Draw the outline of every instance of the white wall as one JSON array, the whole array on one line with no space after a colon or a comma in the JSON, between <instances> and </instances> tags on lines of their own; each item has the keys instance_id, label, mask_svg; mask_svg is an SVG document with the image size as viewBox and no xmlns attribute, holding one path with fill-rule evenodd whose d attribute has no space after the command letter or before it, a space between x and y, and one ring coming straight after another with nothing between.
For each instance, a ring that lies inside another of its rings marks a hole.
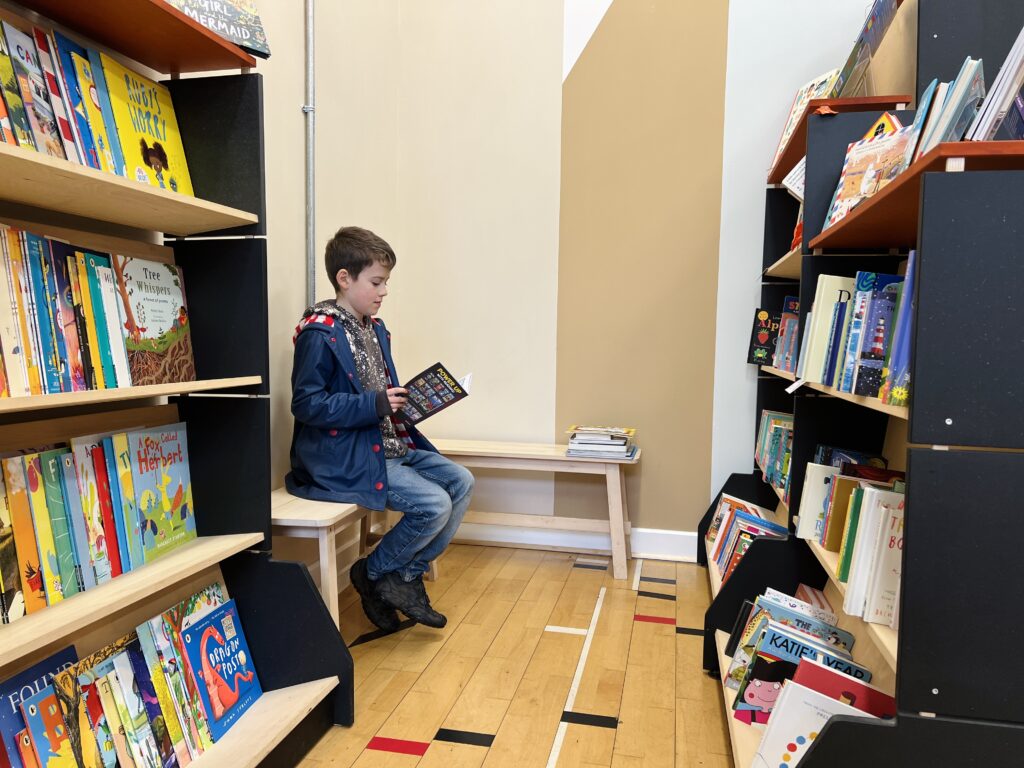
<instances>
[{"instance_id":1,"label":"white wall","mask_svg":"<svg viewBox=\"0 0 1024 768\"><path fill-rule=\"evenodd\" d=\"M766 175L796 91L808 80L845 62L871 3L863 0L731 0L729 21L721 224L717 313L714 412L710 498L715 496L730 473L752 470L756 393L756 368L745 363L754 309L761 298L757 275L761 269Z\"/></svg>"}]
</instances>

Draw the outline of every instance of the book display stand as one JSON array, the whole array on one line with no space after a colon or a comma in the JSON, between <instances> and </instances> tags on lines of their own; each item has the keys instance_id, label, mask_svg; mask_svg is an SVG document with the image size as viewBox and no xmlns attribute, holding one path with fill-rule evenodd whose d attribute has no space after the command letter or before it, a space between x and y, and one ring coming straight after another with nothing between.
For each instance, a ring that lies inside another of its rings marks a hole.
<instances>
[{"instance_id":1,"label":"book display stand","mask_svg":"<svg viewBox=\"0 0 1024 768\"><path fill-rule=\"evenodd\" d=\"M1024 561L1019 556L1015 536L1021 525L1012 484L1024 467L1024 339L1016 316L1024 285L1024 142L969 142L939 145L883 190L824 233L821 228L850 143L861 138L885 107L876 103L862 112L852 103L830 115L806 114L805 238L800 249L787 253L799 205L784 188L767 188L761 307L781 306L784 296L800 293L801 335L819 274L854 276L858 270L895 272L910 248L918 251L919 278L914 317L910 407L896 409L877 400L840 394L818 384L787 393L795 377L766 366L759 371L755 420L764 408L794 413L789 507L761 479L761 470L731 476L721 491L776 510L776 519L794 530L806 466L819 443L879 453L907 472L906 512L898 631L843 614L839 625L858 636L854 659L874 671L873 683L896 696L899 715L890 721L832 717L799 763L802 768L926 765L988 766L1017 764L1024 749L1024 701L1014 695L1015 682L983 648L1013 647L1024 631L1014 608L1024 596ZM713 600L705 616L704 669L714 676L724 671L720 652L742 604L770 587L792 594L798 583L821 589L839 614L846 586L836 578L837 556L792 534L785 540L755 539L725 586L709 566ZM1024 23L1024 5L1008 0L984 0L976 4L919 0L917 94L934 78L951 81L966 56L983 58L990 85ZM737 768L750 767L761 733L734 719L727 690L726 709ZM717 498L697 530L702 542L717 504ZM897 112L901 120L912 120L914 112Z\"/></svg>"},{"instance_id":2,"label":"book display stand","mask_svg":"<svg viewBox=\"0 0 1024 768\"><path fill-rule=\"evenodd\" d=\"M0 628L0 679L5 679L70 643L82 658L212 582L222 580L236 604L264 695L217 744L198 759L200 766L294 765L332 724L351 725L354 717L352 659L305 565L272 558L267 252L262 77L248 71L255 60L160 0L72 3L25 0L25 14L42 25L55 21L77 36L95 40L165 75L231 69L242 73L168 80L196 197L180 194L0 143L0 221L99 250L173 262L181 266L186 283L196 374L195 382L0 399L0 450L10 451L93 433L186 422L198 538L160 559Z\"/></svg>"}]
</instances>

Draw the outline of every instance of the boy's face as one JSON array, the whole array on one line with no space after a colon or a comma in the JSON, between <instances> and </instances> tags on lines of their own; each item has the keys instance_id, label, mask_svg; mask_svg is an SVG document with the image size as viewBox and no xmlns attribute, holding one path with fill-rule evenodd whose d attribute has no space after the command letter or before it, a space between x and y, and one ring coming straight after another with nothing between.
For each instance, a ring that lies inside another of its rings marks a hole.
<instances>
[{"instance_id":1,"label":"boy's face","mask_svg":"<svg viewBox=\"0 0 1024 768\"><path fill-rule=\"evenodd\" d=\"M337 277L340 296L357 317L373 316L378 313L383 299L388 293L387 285L391 270L380 264L375 262L368 267L362 270L354 280L345 269L339 270Z\"/></svg>"}]
</instances>

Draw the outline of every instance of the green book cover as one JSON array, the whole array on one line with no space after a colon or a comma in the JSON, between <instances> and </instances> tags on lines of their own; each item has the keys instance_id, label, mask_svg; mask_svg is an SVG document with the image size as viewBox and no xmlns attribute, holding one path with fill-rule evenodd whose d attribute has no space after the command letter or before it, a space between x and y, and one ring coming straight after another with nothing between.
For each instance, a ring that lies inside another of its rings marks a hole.
<instances>
[{"instance_id":1,"label":"green book cover","mask_svg":"<svg viewBox=\"0 0 1024 768\"><path fill-rule=\"evenodd\" d=\"M81 575L78 570L74 544L63 497L61 480L63 456L68 453L67 449L57 449L40 453L41 471L45 496L57 558L58 571L60 575L63 596L68 597L78 593L81 588Z\"/></svg>"},{"instance_id":2,"label":"green book cover","mask_svg":"<svg viewBox=\"0 0 1024 768\"><path fill-rule=\"evenodd\" d=\"M102 298L102 288L96 267L110 267L110 260L107 256L86 252L85 257L93 315L95 320L100 357L104 380L107 388L114 388L123 384L117 380L109 335L107 330L108 326Z\"/></svg>"},{"instance_id":3,"label":"green book cover","mask_svg":"<svg viewBox=\"0 0 1024 768\"><path fill-rule=\"evenodd\" d=\"M864 493L864 488L858 487L853 491L841 548L839 553L838 578L841 583L847 583L854 547Z\"/></svg>"}]
</instances>

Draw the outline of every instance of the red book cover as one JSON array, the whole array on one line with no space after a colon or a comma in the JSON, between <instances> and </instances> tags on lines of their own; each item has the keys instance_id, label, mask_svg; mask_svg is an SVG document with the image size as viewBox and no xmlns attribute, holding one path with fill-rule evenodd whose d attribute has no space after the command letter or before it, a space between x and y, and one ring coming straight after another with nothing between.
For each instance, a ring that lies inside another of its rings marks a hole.
<instances>
[{"instance_id":1,"label":"red book cover","mask_svg":"<svg viewBox=\"0 0 1024 768\"><path fill-rule=\"evenodd\" d=\"M91 453L97 479L97 488L103 524L104 535L111 567L111 577L118 577L122 572L117 533L113 515L113 511L105 457L102 445L92 446Z\"/></svg>"},{"instance_id":2,"label":"red book cover","mask_svg":"<svg viewBox=\"0 0 1024 768\"><path fill-rule=\"evenodd\" d=\"M896 717L896 703L894 697L875 687L806 657L800 660L793 678L794 682L867 713L880 717Z\"/></svg>"}]
</instances>

